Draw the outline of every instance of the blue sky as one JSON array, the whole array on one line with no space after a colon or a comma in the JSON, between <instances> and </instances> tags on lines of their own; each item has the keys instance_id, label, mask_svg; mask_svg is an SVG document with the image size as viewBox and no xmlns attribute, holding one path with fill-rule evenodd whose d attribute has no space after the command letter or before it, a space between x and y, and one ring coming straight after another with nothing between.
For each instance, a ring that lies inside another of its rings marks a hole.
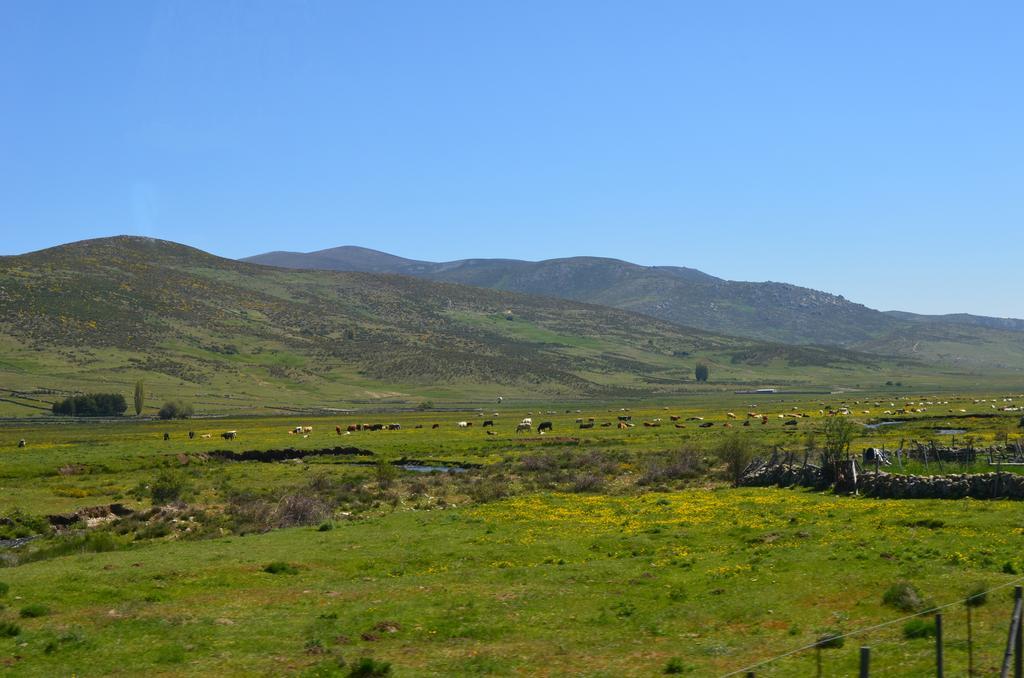
<instances>
[{"instance_id":1,"label":"blue sky","mask_svg":"<svg viewBox=\"0 0 1024 678\"><path fill-rule=\"evenodd\" d=\"M732 2L472 1L342 2L7 2L0 4L0 253L14 254L77 239L124 233L171 239L234 258L274 249L311 250L352 243L415 258L610 256L646 264L685 265L731 279L785 281L834 292L876 308L1024 317L1024 2Z\"/></svg>"}]
</instances>

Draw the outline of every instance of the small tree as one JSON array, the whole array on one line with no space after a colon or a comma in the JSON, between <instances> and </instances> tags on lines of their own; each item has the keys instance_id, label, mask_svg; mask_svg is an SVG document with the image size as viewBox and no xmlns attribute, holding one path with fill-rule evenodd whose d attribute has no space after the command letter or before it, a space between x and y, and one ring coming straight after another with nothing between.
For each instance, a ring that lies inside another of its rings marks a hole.
<instances>
[{"instance_id":1,"label":"small tree","mask_svg":"<svg viewBox=\"0 0 1024 678\"><path fill-rule=\"evenodd\" d=\"M193 415L193 409L192 405L179 400L180 401L168 401L162 406L158 413L159 418L164 420L175 419L187 419Z\"/></svg>"},{"instance_id":2,"label":"small tree","mask_svg":"<svg viewBox=\"0 0 1024 678\"><path fill-rule=\"evenodd\" d=\"M720 461L725 464L727 475L735 485L739 485L743 472L749 464L753 456L752 447L749 440L738 432L734 432L724 438L717 448L717 455Z\"/></svg>"},{"instance_id":3,"label":"small tree","mask_svg":"<svg viewBox=\"0 0 1024 678\"><path fill-rule=\"evenodd\" d=\"M836 415L827 419L822 429L822 434L824 441L821 457L822 468L828 482L834 481L837 475L839 462L848 457L850 446L857 433L857 428L855 423L845 417Z\"/></svg>"},{"instance_id":4,"label":"small tree","mask_svg":"<svg viewBox=\"0 0 1024 678\"><path fill-rule=\"evenodd\" d=\"M141 415L144 403L145 392L144 389L144 384L142 380L138 380L135 384L134 393L134 408L137 416Z\"/></svg>"},{"instance_id":5,"label":"small tree","mask_svg":"<svg viewBox=\"0 0 1024 678\"><path fill-rule=\"evenodd\" d=\"M709 369L707 365L703 363L698 363L695 368L695 377L698 382L707 382L709 377Z\"/></svg>"}]
</instances>

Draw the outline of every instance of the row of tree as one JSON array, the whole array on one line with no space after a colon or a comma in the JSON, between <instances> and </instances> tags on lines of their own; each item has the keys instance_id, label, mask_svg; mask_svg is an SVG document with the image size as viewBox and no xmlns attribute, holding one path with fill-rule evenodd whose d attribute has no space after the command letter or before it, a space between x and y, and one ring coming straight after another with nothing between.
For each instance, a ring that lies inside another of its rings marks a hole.
<instances>
[{"instance_id":1,"label":"row of tree","mask_svg":"<svg viewBox=\"0 0 1024 678\"><path fill-rule=\"evenodd\" d=\"M71 396L52 405L53 414L68 416L121 416L127 409L127 402L123 395L115 393L91 393L87 394ZM162 419L184 419L192 416L193 410L192 405L179 400L166 402L157 415ZM144 382L140 380L135 383L133 398L135 415L141 415L144 406L145 396Z\"/></svg>"}]
</instances>

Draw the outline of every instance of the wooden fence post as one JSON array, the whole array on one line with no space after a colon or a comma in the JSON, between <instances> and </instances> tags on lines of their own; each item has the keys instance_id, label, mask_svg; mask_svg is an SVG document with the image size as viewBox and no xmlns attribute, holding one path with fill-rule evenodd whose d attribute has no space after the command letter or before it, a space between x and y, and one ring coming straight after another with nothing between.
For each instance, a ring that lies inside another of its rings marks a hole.
<instances>
[{"instance_id":1,"label":"wooden fence post","mask_svg":"<svg viewBox=\"0 0 1024 678\"><path fill-rule=\"evenodd\" d=\"M1014 674L1015 678L1021 678L1024 673L1024 626L1018 621L1014 643L1014 652L1015 656L1014 669ZM1019 585L1015 587L1015 606L1020 605L1022 600L1022 593L1024 589Z\"/></svg>"},{"instance_id":2,"label":"wooden fence post","mask_svg":"<svg viewBox=\"0 0 1024 678\"><path fill-rule=\"evenodd\" d=\"M866 646L862 646L860 649L860 661L859 678L869 678L870 648Z\"/></svg>"},{"instance_id":3,"label":"wooden fence post","mask_svg":"<svg viewBox=\"0 0 1024 678\"><path fill-rule=\"evenodd\" d=\"M972 626L972 608L969 600L966 607L967 617L967 639L968 661L968 678L972 678L974 674L973 661L973 649Z\"/></svg>"},{"instance_id":4,"label":"wooden fence post","mask_svg":"<svg viewBox=\"0 0 1024 678\"><path fill-rule=\"evenodd\" d=\"M1000 678L1008 678L1009 674L1011 656L1014 654L1014 650L1020 630L1023 600L1017 596L1011 618L1011 624L1006 647L1003 658L1000 674Z\"/></svg>"},{"instance_id":5,"label":"wooden fence post","mask_svg":"<svg viewBox=\"0 0 1024 678\"><path fill-rule=\"evenodd\" d=\"M943 645L942 613L935 614L936 636L936 674L937 678L943 678L944 674Z\"/></svg>"}]
</instances>

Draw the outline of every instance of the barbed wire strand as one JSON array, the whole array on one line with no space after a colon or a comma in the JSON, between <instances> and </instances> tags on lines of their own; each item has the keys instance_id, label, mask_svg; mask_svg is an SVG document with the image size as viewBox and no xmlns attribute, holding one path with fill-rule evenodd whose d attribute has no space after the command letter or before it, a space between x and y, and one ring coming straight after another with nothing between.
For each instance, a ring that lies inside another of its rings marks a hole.
<instances>
[{"instance_id":1,"label":"barbed wire strand","mask_svg":"<svg viewBox=\"0 0 1024 678\"><path fill-rule=\"evenodd\" d=\"M1024 575L1010 581L993 587L982 592L973 594L965 598L934 607L912 614L830 637L836 639L845 639L857 635L873 631L931 613L962 604L968 600L1000 590L1024 582ZM820 641L815 642L786 652L777 656L769 658L722 675L720 678L726 678L748 672L765 665L810 649L817 647Z\"/></svg>"}]
</instances>

